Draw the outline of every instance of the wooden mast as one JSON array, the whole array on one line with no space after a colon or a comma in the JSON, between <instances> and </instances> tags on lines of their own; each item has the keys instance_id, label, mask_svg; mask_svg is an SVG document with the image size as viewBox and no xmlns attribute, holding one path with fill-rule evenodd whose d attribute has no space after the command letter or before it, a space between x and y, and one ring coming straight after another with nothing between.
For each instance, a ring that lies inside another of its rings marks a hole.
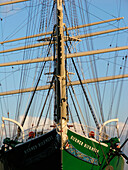
<instances>
[{"instance_id":1,"label":"wooden mast","mask_svg":"<svg viewBox=\"0 0 128 170\"><path fill-rule=\"evenodd\" d=\"M82 38L86 38L88 37L100 35L108 33L113 33L111 32L119 31L123 30L128 29L128 27L121 27L123 28L119 28L108 30L96 32L91 33L87 34L79 35L71 37L70 38L70 39L76 41L80 41L78 40ZM0 53L4 53L16 51L27 49L39 47L49 45L49 42L45 41L47 42L40 43L32 44L25 46L18 47L10 49L7 49L3 51L0 51ZM69 39L66 37L62 38L65 40L63 41L67 41ZM6 42L0 42L0 44L4 44ZM51 40L51 44L54 44L53 40L52 42ZM9 41L12 42L12 40ZM50 38L49 36L48 38Z\"/></svg>"},{"instance_id":2,"label":"wooden mast","mask_svg":"<svg viewBox=\"0 0 128 170\"><path fill-rule=\"evenodd\" d=\"M58 120L57 119L58 123L60 119L66 119L66 88L65 84L66 85L65 68L65 62L64 45L64 41L63 24L63 19L62 4L62 0L58 0L57 3L57 65L56 69L57 75L56 74L57 80L57 90L56 92L58 97L57 102L57 112Z\"/></svg>"},{"instance_id":3,"label":"wooden mast","mask_svg":"<svg viewBox=\"0 0 128 170\"><path fill-rule=\"evenodd\" d=\"M86 79L82 80L82 84L87 84L99 82L108 81L121 79L128 78L128 74L123 74L125 75L116 75L112 76L102 77L91 79ZM31 92L35 90L35 87L30 87L32 88L21 89L9 91L3 92L0 93L0 96L11 95L15 94L24 93ZM38 86L36 90L36 91L47 90L50 88L50 85L46 85L44 86ZM72 86L78 85L81 83L78 81L72 81L71 83L67 83L67 86L73 85Z\"/></svg>"},{"instance_id":4,"label":"wooden mast","mask_svg":"<svg viewBox=\"0 0 128 170\"><path fill-rule=\"evenodd\" d=\"M67 54L67 56L65 57L69 58L80 57L92 55L96 54L100 54L109 52L113 52L117 51L126 50L128 49L128 46L121 46L123 47L118 47L103 49L96 50L92 51L88 51L75 53ZM49 56L49 57L38 58L26 60L18 61L11 62L5 63L0 63L0 67L9 66L15 65L28 64L37 63L39 62L52 61L54 57L53 56Z\"/></svg>"},{"instance_id":5,"label":"wooden mast","mask_svg":"<svg viewBox=\"0 0 128 170\"><path fill-rule=\"evenodd\" d=\"M67 126L66 109L66 79L65 62L64 44L64 37L63 20L63 13L62 4L62 0L57 0L57 51L56 76L56 91L57 113L57 121L60 125L58 127L58 133L60 134L61 140L61 169L63 169L63 148L65 140L65 136L67 135Z\"/></svg>"},{"instance_id":6,"label":"wooden mast","mask_svg":"<svg viewBox=\"0 0 128 170\"><path fill-rule=\"evenodd\" d=\"M28 1L31 1L29 0L15 0L13 1L12 1L0 3L0 6L12 4L17 3Z\"/></svg>"},{"instance_id":7,"label":"wooden mast","mask_svg":"<svg viewBox=\"0 0 128 170\"><path fill-rule=\"evenodd\" d=\"M118 21L122 19L124 19L124 17L121 17L117 18L106 20L101 21L87 24L81 25L76 26L67 28L67 30L71 30L78 29L82 28L96 25L105 23L115 21L117 20ZM2 44L16 41L23 40L27 39L32 38L43 36L52 34L54 32L52 31L48 32L46 32L38 34L28 36L24 37L16 38L17 39L6 40L2 42L0 42L0 44Z\"/></svg>"}]
</instances>

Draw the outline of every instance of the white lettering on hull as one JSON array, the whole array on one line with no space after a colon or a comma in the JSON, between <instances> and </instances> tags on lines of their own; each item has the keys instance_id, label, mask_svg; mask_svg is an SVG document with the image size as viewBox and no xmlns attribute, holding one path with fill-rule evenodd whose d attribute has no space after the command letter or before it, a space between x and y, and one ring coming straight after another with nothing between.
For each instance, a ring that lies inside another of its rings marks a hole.
<instances>
[{"instance_id":1,"label":"white lettering on hull","mask_svg":"<svg viewBox=\"0 0 128 170\"><path fill-rule=\"evenodd\" d=\"M96 153L98 153L100 151L94 147L91 146L78 139L72 135L70 138L72 140L76 143L77 143L81 146L83 146L83 147Z\"/></svg>"},{"instance_id":2,"label":"white lettering on hull","mask_svg":"<svg viewBox=\"0 0 128 170\"><path fill-rule=\"evenodd\" d=\"M50 137L49 137L38 143L30 147L25 150L24 151L25 154L27 154L43 146L47 143L51 141L53 138L51 135Z\"/></svg>"}]
</instances>

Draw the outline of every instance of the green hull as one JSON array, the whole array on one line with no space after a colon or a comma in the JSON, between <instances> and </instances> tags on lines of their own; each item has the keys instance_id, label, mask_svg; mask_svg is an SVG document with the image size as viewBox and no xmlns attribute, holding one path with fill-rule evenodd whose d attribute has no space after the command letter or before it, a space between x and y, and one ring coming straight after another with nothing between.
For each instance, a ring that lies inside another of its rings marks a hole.
<instances>
[{"instance_id":1,"label":"green hull","mask_svg":"<svg viewBox=\"0 0 128 170\"><path fill-rule=\"evenodd\" d=\"M110 146L108 142L108 144L100 143L94 139L87 138L83 136L77 134L69 130L68 131L68 147L66 147L63 151L63 170L74 170L78 169L80 170L89 169L100 170L98 169L113 170L123 170L124 168L124 160L122 156L115 156L111 161L109 160L113 157L111 153L109 156L110 150Z\"/></svg>"},{"instance_id":2,"label":"green hull","mask_svg":"<svg viewBox=\"0 0 128 170\"><path fill-rule=\"evenodd\" d=\"M90 163L85 162L73 156L64 150L63 153L63 170L78 170L76 169L83 170L92 170L90 169L97 170L101 170L102 168L102 166L96 166ZM110 163L108 166L109 167L113 167L113 170L118 170L123 170L124 168L124 161L122 157L119 158L117 155ZM109 168L107 169L107 165L104 169L108 170L112 170L112 169Z\"/></svg>"}]
</instances>

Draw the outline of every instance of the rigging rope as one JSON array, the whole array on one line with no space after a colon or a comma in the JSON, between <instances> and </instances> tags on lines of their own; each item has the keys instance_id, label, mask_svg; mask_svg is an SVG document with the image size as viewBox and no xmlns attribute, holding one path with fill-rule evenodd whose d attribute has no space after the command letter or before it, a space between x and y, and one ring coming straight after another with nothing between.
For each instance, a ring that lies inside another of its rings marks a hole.
<instances>
[{"instance_id":1,"label":"rigging rope","mask_svg":"<svg viewBox=\"0 0 128 170\"><path fill-rule=\"evenodd\" d=\"M79 80L83 91L87 102L92 115L95 123L98 130L100 129L98 121L92 107L86 92L83 85L80 77L77 69L73 58L71 58L73 64L77 74ZM67 40L66 43L69 53L71 53L70 49L67 43ZM67 28L66 31L67 36L69 36L68 31L67 33ZM71 42L70 43L71 45Z\"/></svg>"},{"instance_id":2,"label":"rigging rope","mask_svg":"<svg viewBox=\"0 0 128 170\"><path fill-rule=\"evenodd\" d=\"M8 98L5 100L4 96L3 99L5 106L6 112L9 112L9 107ZM5 66L4 70L5 74L4 76L5 82L5 86L4 84L5 87L6 92L7 90L7 85L8 85L7 81L6 68ZM4 33L3 35L4 31L3 26L3 19L1 18L0 22L1 20L1 27L2 35L1 36L3 41L4 37ZM3 53L2 56L3 54L3 59L5 63L5 54ZM2 46L3 51L4 51L4 43ZM0 84L1 88L2 90L2 84ZM2 112L2 114L3 114L3 113Z\"/></svg>"},{"instance_id":3,"label":"rigging rope","mask_svg":"<svg viewBox=\"0 0 128 170\"><path fill-rule=\"evenodd\" d=\"M74 66L78 77L83 91L87 102L90 110L92 114L94 121L98 130L100 129L98 121L93 110L90 102L86 92L83 85L80 77L77 69L74 61L72 57L71 59Z\"/></svg>"},{"instance_id":4,"label":"rigging rope","mask_svg":"<svg viewBox=\"0 0 128 170\"><path fill-rule=\"evenodd\" d=\"M69 93L71 97L73 103L77 116L80 123L81 128L84 135L86 135L82 124L81 120L79 116L79 114L76 107L75 103L73 99L73 97L71 93L70 88L68 89L69 91Z\"/></svg>"},{"instance_id":5,"label":"rigging rope","mask_svg":"<svg viewBox=\"0 0 128 170\"><path fill-rule=\"evenodd\" d=\"M121 97L122 91L123 87L122 89L124 81L121 81L120 89L119 94L117 105L117 108L115 113L116 117L117 117L120 104ZM123 74L124 76L126 68L127 62L127 56L125 56L125 60L124 65ZM122 77L123 79L123 76Z\"/></svg>"},{"instance_id":6,"label":"rigging rope","mask_svg":"<svg viewBox=\"0 0 128 170\"><path fill-rule=\"evenodd\" d=\"M25 121L28 114L29 109L33 100L37 87L40 81L40 79L42 75L42 73L44 69L46 62L47 61L45 61L40 73L36 84L35 89L33 93L29 104L24 117L21 124L23 126ZM51 35L51 38L49 43L47 57L49 55L52 43L51 45L51 42L54 34L55 28L55 27L54 25L53 32Z\"/></svg>"},{"instance_id":7,"label":"rigging rope","mask_svg":"<svg viewBox=\"0 0 128 170\"><path fill-rule=\"evenodd\" d=\"M44 123L42 129L42 133L43 133L46 122L49 111L51 106L51 102L53 97L53 93L52 91L51 97L49 102L48 109L47 109L45 118Z\"/></svg>"},{"instance_id":8,"label":"rigging rope","mask_svg":"<svg viewBox=\"0 0 128 170\"><path fill-rule=\"evenodd\" d=\"M73 64L77 74L79 80L83 91L87 102L92 115L95 123L98 130L100 129L99 124L94 112L88 97L83 85L79 74L77 69L73 58L71 58ZM67 41L66 44L68 48L69 53L71 53L71 52L68 46Z\"/></svg>"},{"instance_id":9,"label":"rigging rope","mask_svg":"<svg viewBox=\"0 0 128 170\"><path fill-rule=\"evenodd\" d=\"M23 120L22 121L21 125L23 126L25 122L26 118L28 114L28 112L32 103L34 96L36 92L37 87L39 83L40 79L42 75L42 73L44 69L46 62L45 62L42 69L40 73L40 76L39 77L36 85L33 93L28 106Z\"/></svg>"},{"instance_id":10,"label":"rigging rope","mask_svg":"<svg viewBox=\"0 0 128 170\"><path fill-rule=\"evenodd\" d=\"M128 117L127 117L123 127L120 134L119 138L121 138L121 137L126 126L127 125Z\"/></svg>"},{"instance_id":11,"label":"rigging rope","mask_svg":"<svg viewBox=\"0 0 128 170\"><path fill-rule=\"evenodd\" d=\"M74 122L71 110L69 106L68 107L70 114L73 125L75 132L77 132Z\"/></svg>"},{"instance_id":12,"label":"rigging rope","mask_svg":"<svg viewBox=\"0 0 128 170\"><path fill-rule=\"evenodd\" d=\"M86 123L82 112L78 101L73 87L71 81L69 77L69 76L68 74L68 79L73 93L75 97L78 107L80 111L82 117L84 121L84 124L87 125Z\"/></svg>"},{"instance_id":13,"label":"rigging rope","mask_svg":"<svg viewBox=\"0 0 128 170\"><path fill-rule=\"evenodd\" d=\"M103 123L104 121L103 111L101 99L101 94L99 84L99 82L96 82L95 85L97 96L99 107L102 120ZM96 62L94 54L92 57L93 57L93 64L90 58L89 56L89 58L91 65L92 72L93 76L93 78L98 78L98 74L96 66ZM90 19L88 11L88 5L87 0L85 4L85 5L87 13L87 21L89 24L90 20ZM90 36L89 40L90 38L90 44L92 51L94 48L92 38ZM91 32L91 28L89 26L88 30L90 34ZM90 48L88 48L88 51L90 51Z\"/></svg>"},{"instance_id":14,"label":"rigging rope","mask_svg":"<svg viewBox=\"0 0 128 170\"><path fill-rule=\"evenodd\" d=\"M36 128L37 129L39 125L43 112L47 101L49 95L52 87L53 86L53 82L55 77L53 76L52 80L50 84L49 91L48 89L47 95L45 99L44 104L41 111L39 118L37 123Z\"/></svg>"},{"instance_id":15,"label":"rigging rope","mask_svg":"<svg viewBox=\"0 0 128 170\"><path fill-rule=\"evenodd\" d=\"M27 24L30 24L28 25L27 26L26 35L27 37L29 33L34 31L35 27L33 27L34 23L34 20L36 23L36 19L37 15L32 21L31 19L34 14L34 17L37 10L38 12L38 8L36 8L36 9L33 13L33 8L31 8L28 13L28 19ZM22 67L20 79L19 89L21 89L21 87L23 87L28 83L28 79L27 75L28 75L30 71L29 69L29 65L22 65ZM16 113L16 120L18 120L20 112L20 110L22 107L21 108L22 104L21 106L23 99L23 95L22 93L19 97L18 95L18 99L16 111L17 115ZM23 54L23 59L26 59L24 58L29 57L29 60L32 55L33 49L32 51L30 50L26 52L25 51L24 49ZM26 39L25 41L25 45L30 44L28 43L33 42L35 41L31 39L29 40ZM30 2L33 7L33 3L35 2ZM28 70L27 72L25 71Z\"/></svg>"}]
</instances>

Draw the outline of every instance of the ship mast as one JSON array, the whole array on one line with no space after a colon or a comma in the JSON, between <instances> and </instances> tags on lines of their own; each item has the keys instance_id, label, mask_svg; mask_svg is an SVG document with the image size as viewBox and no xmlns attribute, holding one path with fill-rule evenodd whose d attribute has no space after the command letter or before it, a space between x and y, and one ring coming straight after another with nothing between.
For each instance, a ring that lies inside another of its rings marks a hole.
<instances>
[{"instance_id":1,"label":"ship mast","mask_svg":"<svg viewBox=\"0 0 128 170\"><path fill-rule=\"evenodd\" d=\"M55 84L56 100L57 112L56 119L56 123L59 124L58 129L58 133L60 134L61 140L61 169L63 169L63 156L62 152L64 144L66 139L67 131L67 126L66 109L66 79L65 62L64 45L64 40L63 23L63 15L62 4L62 0L57 0L57 43L56 47L57 51L56 65L56 79Z\"/></svg>"},{"instance_id":2,"label":"ship mast","mask_svg":"<svg viewBox=\"0 0 128 170\"><path fill-rule=\"evenodd\" d=\"M65 62L64 45L64 40L63 23L63 15L62 4L62 0L57 0L57 51L57 55L56 78L56 94L57 98L56 102L57 106L57 121L55 122L59 123L59 121L62 125L62 119L65 120L66 120L66 79Z\"/></svg>"}]
</instances>

